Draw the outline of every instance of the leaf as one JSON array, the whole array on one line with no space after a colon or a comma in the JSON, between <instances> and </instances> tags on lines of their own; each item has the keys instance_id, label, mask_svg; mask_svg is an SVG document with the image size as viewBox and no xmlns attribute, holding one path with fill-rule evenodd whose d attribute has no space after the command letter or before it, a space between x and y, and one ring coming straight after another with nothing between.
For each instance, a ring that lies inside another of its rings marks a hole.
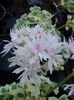
<instances>
[{"instance_id":1,"label":"leaf","mask_svg":"<svg viewBox=\"0 0 74 100\"><path fill-rule=\"evenodd\" d=\"M55 94L57 95L59 92L59 88L56 88L54 91Z\"/></svg>"},{"instance_id":2,"label":"leaf","mask_svg":"<svg viewBox=\"0 0 74 100\"><path fill-rule=\"evenodd\" d=\"M70 13L74 13L74 0L64 0L64 6Z\"/></svg>"},{"instance_id":3,"label":"leaf","mask_svg":"<svg viewBox=\"0 0 74 100\"><path fill-rule=\"evenodd\" d=\"M32 85L31 81L26 81L27 88L26 91L31 93L31 96L33 96L37 97L40 93L40 92L39 88L34 85Z\"/></svg>"},{"instance_id":4,"label":"leaf","mask_svg":"<svg viewBox=\"0 0 74 100\"><path fill-rule=\"evenodd\" d=\"M64 48L64 50L63 48L61 52L64 59L68 59L70 55L69 51L68 50Z\"/></svg>"},{"instance_id":5,"label":"leaf","mask_svg":"<svg viewBox=\"0 0 74 100\"><path fill-rule=\"evenodd\" d=\"M68 22L67 21L66 26L73 27L74 27L74 22L70 21L71 22Z\"/></svg>"},{"instance_id":6,"label":"leaf","mask_svg":"<svg viewBox=\"0 0 74 100\"><path fill-rule=\"evenodd\" d=\"M53 34L57 34L61 33L57 30L55 28L52 23L51 17L52 19L53 15L52 14L45 10L41 10L41 8L36 6L32 7L31 6L29 14L25 14L20 17L22 18L19 18L16 22L15 27L17 27L19 29L25 26L30 26L31 27L38 24L39 25L43 27L45 31L46 30L50 30Z\"/></svg>"},{"instance_id":7,"label":"leaf","mask_svg":"<svg viewBox=\"0 0 74 100\"><path fill-rule=\"evenodd\" d=\"M67 95L63 94L59 99L60 100L69 100Z\"/></svg>"}]
</instances>

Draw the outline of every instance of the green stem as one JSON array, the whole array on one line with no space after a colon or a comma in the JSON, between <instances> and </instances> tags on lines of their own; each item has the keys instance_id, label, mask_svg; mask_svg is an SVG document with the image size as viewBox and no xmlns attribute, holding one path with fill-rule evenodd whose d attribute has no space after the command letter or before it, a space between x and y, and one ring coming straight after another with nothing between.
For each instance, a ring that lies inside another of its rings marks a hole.
<instances>
[{"instance_id":1,"label":"green stem","mask_svg":"<svg viewBox=\"0 0 74 100\"><path fill-rule=\"evenodd\" d=\"M65 24L57 28L59 30L65 27L67 25Z\"/></svg>"},{"instance_id":2,"label":"green stem","mask_svg":"<svg viewBox=\"0 0 74 100\"><path fill-rule=\"evenodd\" d=\"M57 28L58 30L64 28L66 26L73 27L74 26L74 22L67 22L67 23Z\"/></svg>"},{"instance_id":3,"label":"green stem","mask_svg":"<svg viewBox=\"0 0 74 100\"><path fill-rule=\"evenodd\" d=\"M73 72L70 74L63 80L57 85L60 86L64 84L74 76L74 72Z\"/></svg>"},{"instance_id":4,"label":"green stem","mask_svg":"<svg viewBox=\"0 0 74 100\"><path fill-rule=\"evenodd\" d=\"M74 6L74 3L64 3L64 6Z\"/></svg>"},{"instance_id":5,"label":"green stem","mask_svg":"<svg viewBox=\"0 0 74 100\"><path fill-rule=\"evenodd\" d=\"M57 84L54 88L49 91L49 89L47 90L46 95L46 96L51 93L57 88L63 85L69 80L73 77L74 77L74 69L71 74L70 74L63 80Z\"/></svg>"}]
</instances>

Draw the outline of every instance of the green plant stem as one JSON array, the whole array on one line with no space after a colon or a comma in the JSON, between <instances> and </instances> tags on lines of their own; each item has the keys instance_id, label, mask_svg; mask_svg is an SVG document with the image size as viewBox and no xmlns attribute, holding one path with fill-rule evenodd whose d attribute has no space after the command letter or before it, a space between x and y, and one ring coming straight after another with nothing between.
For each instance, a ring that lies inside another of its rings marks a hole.
<instances>
[{"instance_id":1,"label":"green plant stem","mask_svg":"<svg viewBox=\"0 0 74 100\"><path fill-rule=\"evenodd\" d=\"M59 30L65 27L66 26L73 27L74 26L74 22L67 22L67 23L57 28Z\"/></svg>"},{"instance_id":2,"label":"green plant stem","mask_svg":"<svg viewBox=\"0 0 74 100\"><path fill-rule=\"evenodd\" d=\"M65 27L67 25L65 24L57 28L59 30Z\"/></svg>"},{"instance_id":3,"label":"green plant stem","mask_svg":"<svg viewBox=\"0 0 74 100\"><path fill-rule=\"evenodd\" d=\"M65 6L74 6L74 3L64 3Z\"/></svg>"},{"instance_id":4,"label":"green plant stem","mask_svg":"<svg viewBox=\"0 0 74 100\"><path fill-rule=\"evenodd\" d=\"M63 85L69 80L73 77L74 77L74 69L71 74L70 74L63 80L56 85L53 89L49 91L49 88L47 91L45 95L46 96L53 92L55 89Z\"/></svg>"}]
</instances>

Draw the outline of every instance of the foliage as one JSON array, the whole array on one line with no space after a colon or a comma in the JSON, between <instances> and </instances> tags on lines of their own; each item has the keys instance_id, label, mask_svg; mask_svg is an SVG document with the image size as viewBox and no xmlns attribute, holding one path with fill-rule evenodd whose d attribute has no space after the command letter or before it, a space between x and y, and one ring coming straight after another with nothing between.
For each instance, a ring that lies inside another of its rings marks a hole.
<instances>
[{"instance_id":1,"label":"foliage","mask_svg":"<svg viewBox=\"0 0 74 100\"><path fill-rule=\"evenodd\" d=\"M64 0L65 6L67 10L71 13L74 13L74 0Z\"/></svg>"},{"instance_id":2,"label":"foliage","mask_svg":"<svg viewBox=\"0 0 74 100\"><path fill-rule=\"evenodd\" d=\"M47 92L45 92L47 89L48 86L51 90L55 85L54 84L56 83L53 84L50 80L48 81L47 77L46 80L42 79L40 85L41 86L37 86L34 84L32 84L30 80L25 82L26 83L17 83L19 84L13 83L13 84L0 87L0 100L68 100L67 95L63 95L60 97L59 98L55 97L46 97L45 94ZM46 81L47 79L47 83Z\"/></svg>"},{"instance_id":3,"label":"foliage","mask_svg":"<svg viewBox=\"0 0 74 100\"><path fill-rule=\"evenodd\" d=\"M64 0L64 2L63 7L68 11L71 13L74 13L74 0Z\"/></svg>"},{"instance_id":4,"label":"foliage","mask_svg":"<svg viewBox=\"0 0 74 100\"><path fill-rule=\"evenodd\" d=\"M74 20L71 15L68 15L67 17L66 28L65 26L66 30L69 30L69 28L72 28L73 33L74 31Z\"/></svg>"},{"instance_id":5,"label":"foliage","mask_svg":"<svg viewBox=\"0 0 74 100\"><path fill-rule=\"evenodd\" d=\"M20 28L24 26L27 27L25 26L30 26L31 27L38 24L38 25L42 26L45 30L49 30L54 34L59 34L61 33L57 30L56 29L52 24L52 20L50 19L54 16L52 14L45 10L41 10L41 8L36 6L35 7L31 7L30 10L29 14L25 14L20 17L22 18L17 19L15 26L19 29Z\"/></svg>"}]
</instances>

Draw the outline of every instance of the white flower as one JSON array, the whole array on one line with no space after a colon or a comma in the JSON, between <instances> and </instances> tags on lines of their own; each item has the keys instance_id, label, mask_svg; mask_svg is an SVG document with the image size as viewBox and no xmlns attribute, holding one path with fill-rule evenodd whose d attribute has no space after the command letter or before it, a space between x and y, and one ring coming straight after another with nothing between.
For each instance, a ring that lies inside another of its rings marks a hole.
<instances>
[{"instance_id":1,"label":"white flower","mask_svg":"<svg viewBox=\"0 0 74 100\"><path fill-rule=\"evenodd\" d=\"M63 49L63 45L62 45L63 43L61 42L59 37L55 35L53 35L49 32L44 31L44 29L38 25L35 25L37 26L31 28L29 27L24 27L18 30L19 29L15 28L11 31L10 35L11 37L11 42L4 47L4 49L3 53L8 53L11 48L13 49L13 54L16 55L11 58L9 58L9 62L10 62L12 63L8 66L11 67L17 65L21 66L13 72L18 73L21 71L25 70L23 74L22 75L23 78L20 78L23 80L25 73L27 76L25 77L30 76L32 76L33 71L37 72L38 70L42 68L42 65L40 65L40 61L43 61L43 59L47 61L48 65L48 69L52 75L53 70L59 70L59 68L58 66L64 65L63 64L64 61L62 55L60 54L62 49Z\"/></svg>"},{"instance_id":2,"label":"white flower","mask_svg":"<svg viewBox=\"0 0 74 100\"><path fill-rule=\"evenodd\" d=\"M74 95L74 84L67 84L66 86L65 84L64 90L68 90L69 88L69 92L68 96Z\"/></svg>"},{"instance_id":3,"label":"white flower","mask_svg":"<svg viewBox=\"0 0 74 100\"><path fill-rule=\"evenodd\" d=\"M74 59L74 39L72 38L70 39L69 37L69 42L64 42L65 49L66 47L72 55L71 58L72 59Z\"/></svg>"}]
</instances>

